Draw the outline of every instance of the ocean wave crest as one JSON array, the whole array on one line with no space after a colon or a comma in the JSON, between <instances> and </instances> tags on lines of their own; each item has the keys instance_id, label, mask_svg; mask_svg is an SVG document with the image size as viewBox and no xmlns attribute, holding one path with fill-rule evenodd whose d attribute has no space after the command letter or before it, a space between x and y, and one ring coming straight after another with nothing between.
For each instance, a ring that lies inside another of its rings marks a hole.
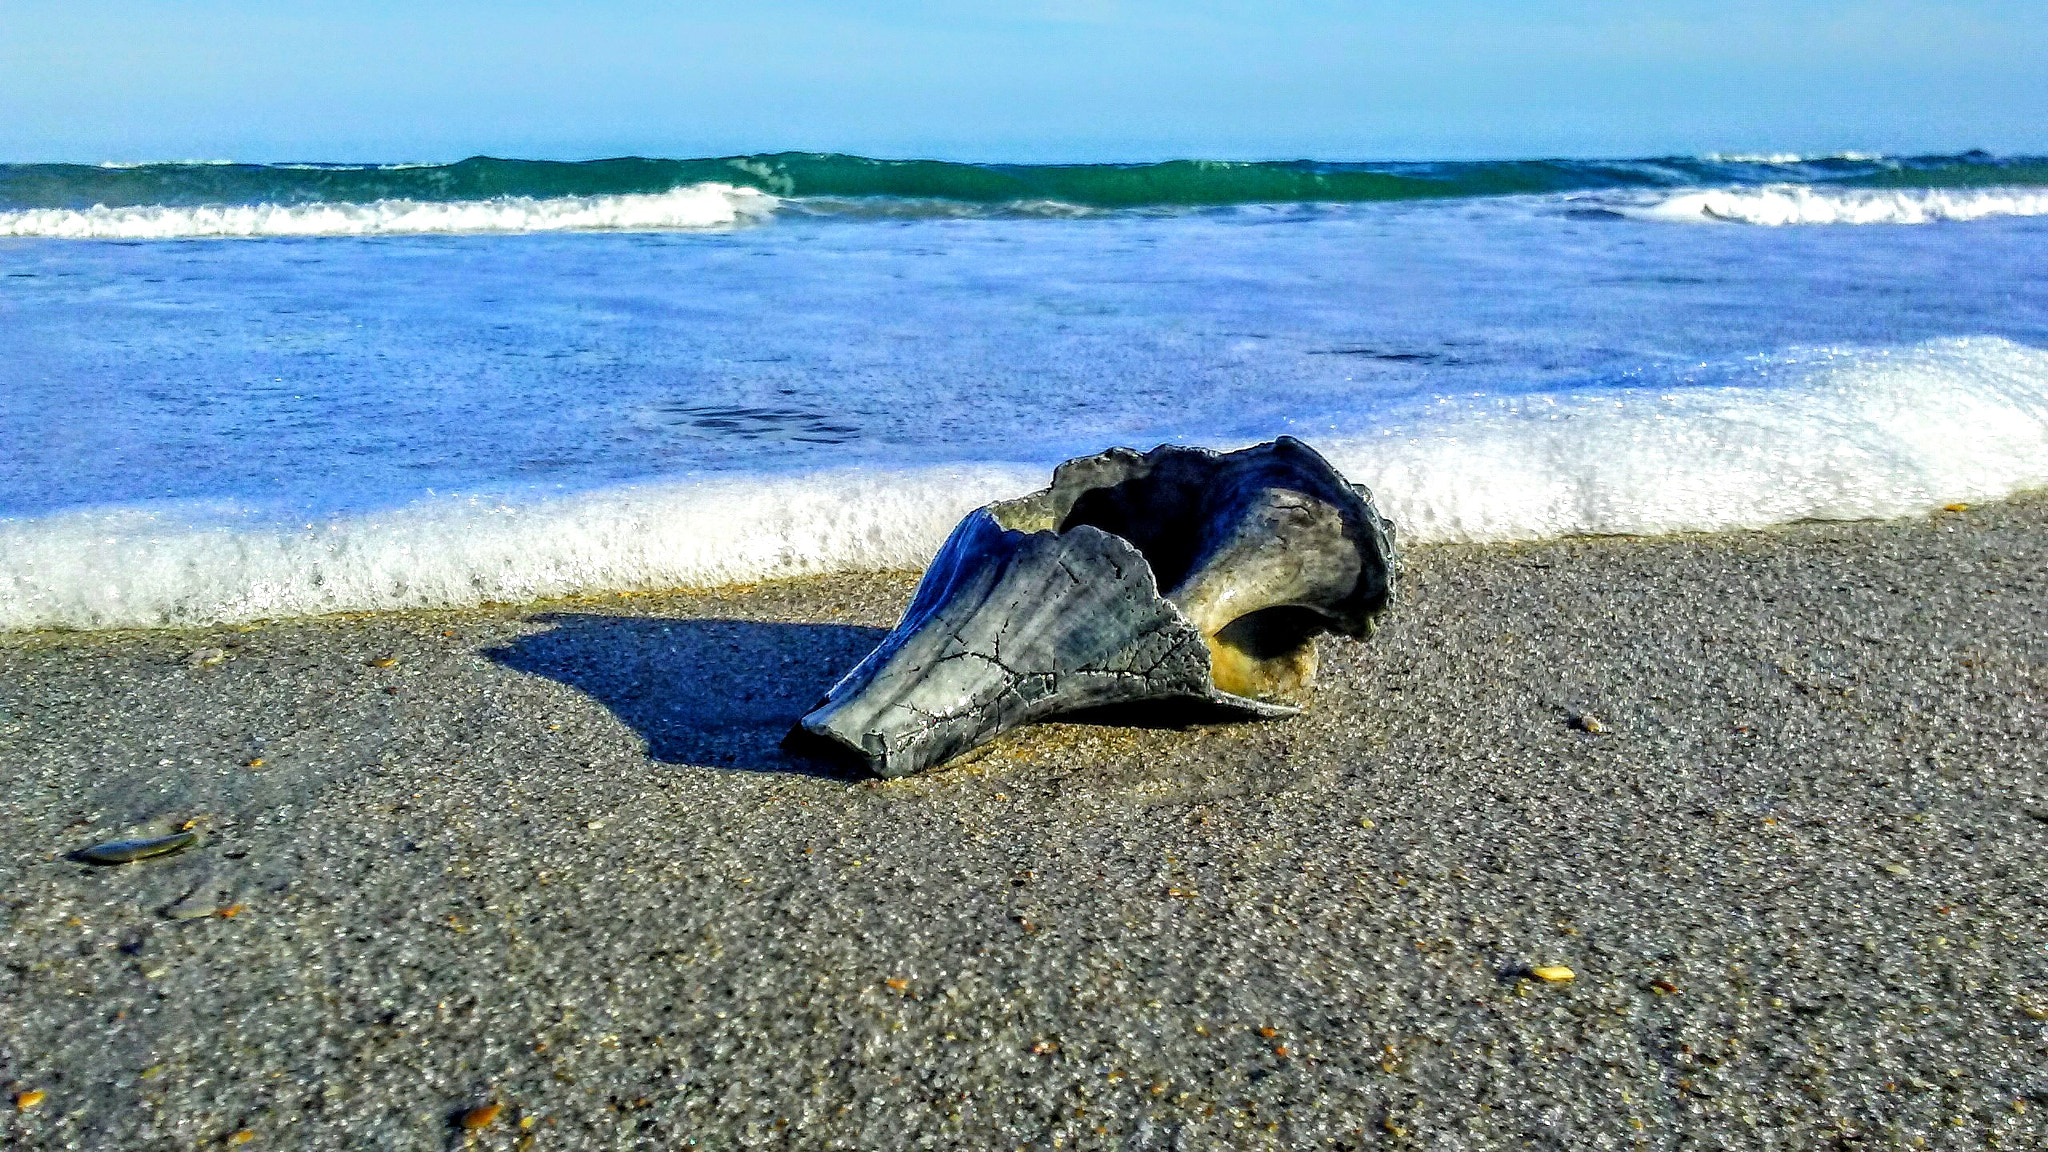
<instances>
[{"instance_id":1,"label":"ocean wave crest","mask_svg":"<svg viewBox=\"0 0 2048 1152\"><path fill-rule=\"evenodd\" d=\"M1751 153L1726 153L1712 152L1703 154L1700 159L1716 163L1769 165L1776 166L1833 161L1864 163L1880 161L1886 158L1883 153L1857 150L1847 150L1829 153L1767 152Z\"/></svg>"},{"instance_id":2,"label":"ocean wave crest","mask_svg":"<svg viewBox=\"0 0 2048 1152\"><path fill-rule=\"evenodd\" d=\"M2048 352L1993 336L1888 348L1818 349L1711 365L1666 387L1442 399L1397 426L1317 436L1316 444L1353 479L1370 485L1408 542L1455 542L1754 528L1797 520L1886 518L2048 485ZM194 508L118 508L0 521L0 629L187 625L355 610L460 605L629 589L708 585L845 570L905 569L924 564L961 514L985 501L1042 486L1048 462L886 468L648 483L543 499L437 498L389 512L294 525Z\"/></svg>"},{"instance_id":3,"label":"ocean wave crest","mask_svg":"<svg viewBox=\"0 0 2048 1152\"><path fill-rule=\"evenodd\" d=\"M332 202L235 205L94 207L83 209L28 209L0 213L0 237L148 240L170 239L516 233L625 230L701 230L729 228L764 219L773 213L778 199L759 190L726 184L705 183L658 193L549 197L510 196L468 201L377 200L364 203Z\"/></svg>"},{"instance_id":4,"label":"ocean wave crest","mask_svg":"<svg viewBox=\"0 0 2048 1152\"><path fill-rule=\"evenodd\" d=\"M1251 204L1372 202L1635 191L1671 194L1708 187L1758 188L1783 184L1894 189L2048 188L2048 158L1967 154L1897 158L1848 152L1827 156L1786 153L1594 160L1391 162L1174 160L1152 163L1029 164L880 159L840 154L787 152L687 159L628 157L572 162L475 157L451 163L130 163L102 165L0 163L0 210L122 208L452 202L659 195L700 185L737 186L782 199L939 201L979 205L1063 204L1098 210L1185 210Z\"/></svg>"},{"instance_id":5,"label":"ocean wave crest","mask_svg":"<svg viewBox=\"0 0 2048 1152\"><path fill-rule=\"evenodd\" d=\"M1667 198L1639 215L1663 220L1732 222L1766 226L1920 224L1948 221L1972 221L1994 217L2048 215L2048 191L2020 188L1884 190L1847 189L1784 185L1753 189L1721 189L1689 192Z\"/></svg>"}]
</instances>

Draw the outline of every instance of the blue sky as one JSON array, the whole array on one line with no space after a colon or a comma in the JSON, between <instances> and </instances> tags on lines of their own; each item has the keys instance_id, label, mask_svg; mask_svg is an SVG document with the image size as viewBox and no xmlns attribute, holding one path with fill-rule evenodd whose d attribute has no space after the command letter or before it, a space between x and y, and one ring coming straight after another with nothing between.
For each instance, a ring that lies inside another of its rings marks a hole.
<instances>
[{"instance_id":1,"label":"blue sky","mask_svg":"<svg viewBox=\"0 0 2048 1152\"><path fill-rule=\"evenodd\" d=\"M1777 0L1440 0L1434 3L1075 0L975 4L934 0L530 3L526 0L272 1L0 0L0 159L446 160L476 153L568 159L620 154L693 155L796 149L969 159L1444 158L1831 150L2048 152L2048 3L2043 0Z\"/></svg>"}]
</instances>

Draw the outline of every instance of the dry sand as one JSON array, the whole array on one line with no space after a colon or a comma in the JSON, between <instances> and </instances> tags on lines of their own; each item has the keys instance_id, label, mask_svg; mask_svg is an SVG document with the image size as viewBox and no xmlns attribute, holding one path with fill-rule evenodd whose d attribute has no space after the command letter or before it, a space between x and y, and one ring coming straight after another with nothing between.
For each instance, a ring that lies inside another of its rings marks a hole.
<instances>
[{"instance_id":1,"label":"dry sand","mask_svg":"<svg viewBox=\"0 0 2048 1152\"><path fill-rule=\"evenodd\" d=\"M894 619L911 578L843 577L718 592L179 631L0 637L0 1142L26 1148L594 1148L2039 1147L2048 1135L2048 497L1920 519L1719 536L1414 550L1397 614L1373 643L1327 645L1323 688L1297 721L1181 730L1052 724L1004 740L955 769L890 785L842 780L777 752L782 729ZM189 822L206 841L179 856L102 869L69 861L73 848Z\"/></svg>"}]
</instances>

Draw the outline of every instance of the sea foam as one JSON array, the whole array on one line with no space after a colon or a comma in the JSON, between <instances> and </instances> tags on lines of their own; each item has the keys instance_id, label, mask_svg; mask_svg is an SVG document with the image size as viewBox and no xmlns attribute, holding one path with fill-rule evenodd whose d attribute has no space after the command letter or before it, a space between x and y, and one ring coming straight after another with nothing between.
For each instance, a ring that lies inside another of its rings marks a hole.
<instances>
[{"instance_id":1,"label":"sea foam","mask_svg":"<svg viewBox=\"0 0 2048 1152\"><path fill-rule=\"evenodd\" d=\"M1755 189L1723 189L1688 192L1665 199L1648 209L1628 214L1663 220L1734 222L1768 226L1826 225L1922 224L1944 221L1971 221L1994 217L2048 215L2048 192L2022 188L1954 190L1868 190L1779 185Z\"/></svg>"},{"instance_id":2,"label":"sea foam","mask_svg":"<svg viewBox=\"0 0 2048 1152\"><path fill-rule=\"evenodd\" d=\"M1703 154L1700 159L1716 163L1769 165L1776 166L1831 161L1866 163L1884 159L1884 155L1878 152L1846 150L1832 153L1770 152L1766 153L1729 153L1711 152Z\"/></svg>"},{"instance_id":3,"label":"sea foam","mask_svg":"<svg viewBox=\"0 0 2048 1152\"><path fill-rule=\"evenodd\" d=\"M2048 485L2048 352L1994 336L1937 340L1898 349L1811 349L1704 367L1693 384L1667 389L1613 390L1444 399L1426 421L1328 445L1332 459L1352 477L1373 487L1408 541L1485 542L1564 536L1751 529L1804 520L1878 519L1914 514L1953 502L1992 499Z\"/></svg>"},{"instance_id":4,"label":"sea foam","mask_svg":"<svg viewBox=\"0 0 2048 1152\"><path fill-rule=\"evenodd\" d=\"M1407 543L1516 540L1568 535L1745 529L1807 519L1888 518L2048 485L2048 352L1991 336L1884 349L1813 349L1708 367L1671 387L1442 399L1382 427L1312 433L1297 428L1352 478L1373 487ZM541 499L435 498L393 511L294 525L194 508L106 508L0 522L0 629L185 625L354 610L473 604L615 590L708 585L845 570L904 569L924 563L961 514L985 501L1043 486L1046 461L662 481Z\"/></svg>"},{"instance_id":5,"label":"sea foam","mask_svg":"<svg viewBox=\"0 0 2048 1152\"><path fill-rule=\"evenodd\" d=\"M729 228L771 216L778 199L764 192L727 184L703 183L658 193L549 197L514 196L479 200L440 201L385 199L361 203L330 202L242 205L95 207L84 209L30 209L0 212L0 237L150 240L176 239L513 233L618 230L695 230Z\"/></svg>"}]
</instances>

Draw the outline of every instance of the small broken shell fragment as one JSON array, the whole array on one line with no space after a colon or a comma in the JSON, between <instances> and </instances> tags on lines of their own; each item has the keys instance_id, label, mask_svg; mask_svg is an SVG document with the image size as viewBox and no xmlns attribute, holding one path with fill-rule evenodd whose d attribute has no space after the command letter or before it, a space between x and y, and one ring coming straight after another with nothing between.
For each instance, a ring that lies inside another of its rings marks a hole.
<instances>
[{"instance_id":1,"label":"small broken shell fragment","mask_svg":"<svg viewBox=\"0 0 2048 1152\"><path fill-rule=\"evenodd\" d=\"M228 908L236 906L233 892L219 882L210 869L202 865L197 880L183 896L160 909L161 916L174 921L190 921L222 916Z\"/></svg>"},{"instance_id":2,"label":"small broken shell fragment","mask_svg":"<svg viewBox=\"0 0 2048 1152\"><path fill-rule=\"evenodd\" d=\"M101 865L118 865L179 852L196 844L199 838L196 832L187 830L160 837L118 840L106 842L78 850L71 857L80 862Z\"/></svg>"}]
</instances>

